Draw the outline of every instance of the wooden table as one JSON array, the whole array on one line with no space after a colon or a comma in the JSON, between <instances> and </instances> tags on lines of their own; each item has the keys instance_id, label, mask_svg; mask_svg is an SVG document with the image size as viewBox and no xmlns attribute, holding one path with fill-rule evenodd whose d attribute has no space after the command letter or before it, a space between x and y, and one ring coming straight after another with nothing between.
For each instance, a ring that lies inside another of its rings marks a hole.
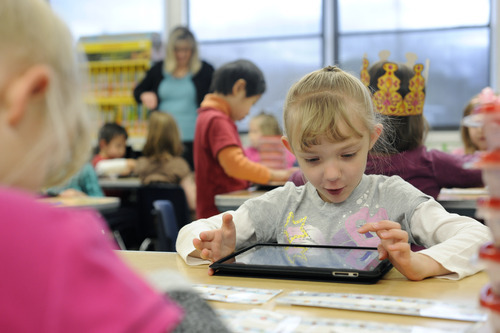
<instances>
[{"instance_id":1,"label":"wooden table","mask_svg":"<svg viewBox=\"0 0 500 333\"><path fill-rule=\"evenodd\" d=\"M477 200L480 198L485 197L489 194L485 188L443 188L438 196L437 200L446 210L450 212L468 216L475 217L475 215L477 204Z\"/></svg>"},{"instance_id":2,"label":"wooden table","mask_svg":"<svg viewBox=\"0 0 500 333\"><path fill-rule=\"evenodd\" d=\"M198 284L211 284L242 287L272 289L281 289L283 294L296 290L315 292L368 294L432 299L447 302L472 306L479 306L479 291L489 282L488 275L484 272L456 281L434 278L416 282L409 281L396 270L392 270L378 283L371 285L291 280L221 276L207 276L207 265L197 266L189 266L174 252L150 252L118 251L119 256L123 258L134 270L143 275L162 269L169 269L177 271L191 282ZM470 322L368 312L321 308L283 305L275 302L276 297L262 305L251 305L208 301L214 308L241 310L258 309L302 316L314 316L326 318L334 318L350 320L362 320L403 325L414 325L440 329L456 332L472 325ZM492 332L488 323L480 323L480 328L475 328L472 332Z\"/></svg>"},{"instance_id":3,"label":"wooden table","mask_svg":"<svg viewBox=\"0 0 500 333\"><path fill-rule=\"evenodd\" d=\"M120 199L116 197L91 197L87 196L77 197L52 197L42 198L38 200L59 207L84 208L90 208L95 209L101 212L107 212L112 211L116 209L120 206Z\"/></svg>"},{"instance_id":4,"label":"wooden table","mask_svg":"<svg viewBox=\"0 0 500 333\"><path fill-rule=\"evenodd\" d=\"M244 190L236 191L224 194L219 194L215 196L215 202L216 206L220 212L231 210L236 210L240 206L247 200L251 198L257 197L267 192L266 191L258 190L252 188Z\"/></svg>"}]
</instances>

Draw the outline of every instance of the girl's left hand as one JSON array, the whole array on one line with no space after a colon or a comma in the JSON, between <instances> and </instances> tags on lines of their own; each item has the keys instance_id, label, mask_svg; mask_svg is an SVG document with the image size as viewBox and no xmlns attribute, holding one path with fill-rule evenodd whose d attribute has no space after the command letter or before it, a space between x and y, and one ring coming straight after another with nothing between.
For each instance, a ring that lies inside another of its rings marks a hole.
<instances>
[{"instance_id":1,"label":"girl's left hand","mask_svg":"<svg viewBox=\"0 0 500 333\"><path fill-rule=\"evenodd\" d=\"M408 233L402 229L399 223L387 220L382 220L377 222L367 223L358 229L359 233L375 232L382 242L378 245L379 259L382 260L388 258L396 269L411 280L421 280L427 277L436 275L450 273L441 266L441 265L431 258L422 254L412 252L411 247L408 241Z\"/></svg>"}]
</instances>

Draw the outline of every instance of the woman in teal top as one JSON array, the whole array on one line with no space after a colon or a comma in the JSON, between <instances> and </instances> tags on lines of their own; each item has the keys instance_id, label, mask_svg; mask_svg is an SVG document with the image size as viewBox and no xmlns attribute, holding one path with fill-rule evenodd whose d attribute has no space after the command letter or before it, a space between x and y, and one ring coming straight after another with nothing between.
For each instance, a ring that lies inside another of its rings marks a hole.
<instances>
[{"instance_id":1,"label":"woman in teal top","mask_svg":"<svg viewBox=\"0 0 500 333\"><path fill-rule=\"evenodd\" d=\"M193 34L186 27L177 27L171 33L168 40L165 59L153 65L147 73L145 77L134 89L134 96L137 102L142 104L150 110L157 110L171 113L179 126L184 147L183 157L187 160L193 171L194 167L192 149L194 138L194 132L198 108L205 95L208 93L214 70L213 66L199 59L197 44Z\"/></svg>"}]
</instances>

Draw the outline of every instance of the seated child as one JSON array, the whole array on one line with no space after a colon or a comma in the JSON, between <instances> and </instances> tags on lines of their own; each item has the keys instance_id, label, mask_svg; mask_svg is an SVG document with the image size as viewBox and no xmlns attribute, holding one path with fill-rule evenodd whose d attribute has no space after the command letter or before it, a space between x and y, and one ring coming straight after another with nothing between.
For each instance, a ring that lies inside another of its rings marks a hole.
<instances>
[{"instance_id":1,"label":"seated child","mask_svg":"<svg viewBox=\"0 0 500 333\"><path fill-rule=\"evenodd\" d=\"M296 157L300 167L309 182L298 187L289 182L256 198L249 199L235 211L228 212L192 222L180 230L176 245L177 252L189 264L213 262L243 247L260 242L274 242L286 244L315 244L378 247L380 259L388 258L397 270L412 281L434 276L459 279L477 272L481 268L471 264L470 260L477 255L480 246L492 239L488 227L471 218L449 213L432 198L397 176L364 175L368 152L374 146L384 127L377 121L369 91L360 80L336 67L331 66L308 74L290 88L284 104L284 124L286 135L282 142ZM413 252L409 243L425 246L424 250Z\"/></svg>"},{"instance_id":2,"label":"seated child","mask_svg":"<svg viewBox=\"0 0 500 333\"><path fill-rule=\"evenodd\" d=\"M196 211L198 218L206 217L219 213L215 203L215 195L249 188L249 182L260 184L266 184L272 181L286 181L294 170L275 170L249 160L244 154L243 149L235 122L247 116L251 108L259 99L264 92L266 87L264 77L259 68L251 62L246 60L239 60L225 64L214 73L211 88L213 93L206 95L198 112L195 134L194 149L194 156L196 177Z\"/></svg>"},{"instance_id":3,"label":"seated child","mask_svg":"<svg viewBox=\"0 0 500 333\"><path fill-rule=\"evenodd\" d=\"M388 54L381 51L382 60L374 64L371 68L367 69L368 61L364 62L366 67L362 72L362 76L372 92L372 98L376 112L379 114L380 120L387 128L379 141L388 145L375 145L368 157L365 173L369 174L398 175L425 193L436 199L442 188L449 188L456 187L463 188L483 186L481 170L464 168L464 164L471 161L471 156L460 156L436 150L428 150L424 143L429 128L423 112L423 108L425 96L425 81L422 75L423 65L419 64L415 65L413 69L404 64L396 64L387 60ZM297 185L303 184L305 180L302 175L297 174L292 176L292 181ZM394 91L385 83L392 79L400 89Z\"/></svg>"},{"instance_id":4,"label":"seated child","mask_svg":"<svg viewBox=\"0 0 500 333\"><path fill-rule=\"evenodd\" d=\"M252 161L261 163L269 166L275 162L283 168L289 168L293 167L296 161L295 156L287 150L284 147L281 142L281 137L283 134L278 121L273 115L262 112L251 119L249 123L249 136L250 146L244 149L244 152L248 159ZM265 141L268 137L276 138L279 145L278 150L278 154L282 152L283 158L277 161L272 155L267 161L261 161L262 153L259 148Z\"/></svg>"},{"instance_id":5,"label":"seated child","mask_svg":"<svg viewBox=\"0 0 500 333\"><path fill-rule=\"evenodd\" d=\"M98 137L98 152L92 160L92 164L98 173L98 175L106 174L107 175L113 175L114 172L118 172L119 176L126 176L131 174L135 166L135 159L125 159L126 149L126 143L128 136L125 128L116 123L106 123L100 129ZM104 163L98 166L98 163L103 160L109 160L111 159L118 159L120 160L110 161L110 163Z\"/></svg>"},{"instance_id":6,"label":"seated child","mask_svg":"<svg viewBox=\"0 0 500 333\"><path fill-rule=\"evenodd\" d=\"M52 187L46 191L47 194L57 196L70 197L85 196L100 197L105 196L99 184L98 178L96 173L94 169L91 164L87 162L83 166L80 170L65 183L63 185Z\"/></svg>"},{"instance_id":7,"label":"seated child","mask_svg":"<svg viewBox=\"0 0 500 333\"><path fill-rule=\"evenodd\" d=\"M486 151L487 147L486 140L484 135L482 126L472 127L461 124L460 129L461 138L463 145L463 147L455 149L452 153L461 155L466 154L474 154L477 152ZM474 96L469 102L466 106L463 111L463 118L469 116L474 108L478 104L477 96Z\"/></svg>"},{"instance_id":8,"label":"seated child","mask_svg":"<svg viewBox=\"0 0 500 333\"><path fill-rule=\"evenodd\" d=\"M184 190L190 210L195 210L196 204L196 187L193 174L186 160L182 157L183 147L178 127L174 118L169 113L156 111L151 113L148 124L148 129L147 138L142 153L143 156L138 159L134 172L140 179L142 184L148 184L158 182L162 182L176 184L180 185Z\"/></svg>"},{"instance_id":9,"label":"seated child","mask_svg":"<svg viewBox=\"0 0 500 333\"><path fill-rule=\"evenodd\" d=\"M42 189L62 183L80 169L87 160L91 145L89 121L79 71L82 67L74 50L75 44L67 27L52 10L48 2L43 0L2 0L0 14L0 42L3 52L0 63L0 149L2 156L0 167L0 261L2 265L2 290L0 300L0 326L2 332L201 332L228 332L210 307L189 287L178 287L179 276L163 276L169 289L165 294L156 290L117 256L109 229L99 215L93 210L68 209L39 202L35 194Z\"/></svg>"}]
</instances>

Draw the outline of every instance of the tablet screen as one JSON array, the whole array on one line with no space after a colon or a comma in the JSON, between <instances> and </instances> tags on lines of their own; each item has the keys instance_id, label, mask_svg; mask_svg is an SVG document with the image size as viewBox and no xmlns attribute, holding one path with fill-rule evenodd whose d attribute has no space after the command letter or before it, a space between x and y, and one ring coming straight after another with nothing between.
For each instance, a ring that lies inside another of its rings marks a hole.
<instances>
[{"instance_id":1,"label":"tablet screen","mask_svg":"<svg viewBox=\"0 0 500 333\"><path fill-rule=\"evenodd\" d=\"M317 247L308 246L284 245L264 245L257 245L225 261L220 264L243 265L276 266L281 267L327 268L328 269L340 269L361 271L365 271L369 272L374 270L380 262L377 249L355 248Z\"/></svg>"}]
</instances>

